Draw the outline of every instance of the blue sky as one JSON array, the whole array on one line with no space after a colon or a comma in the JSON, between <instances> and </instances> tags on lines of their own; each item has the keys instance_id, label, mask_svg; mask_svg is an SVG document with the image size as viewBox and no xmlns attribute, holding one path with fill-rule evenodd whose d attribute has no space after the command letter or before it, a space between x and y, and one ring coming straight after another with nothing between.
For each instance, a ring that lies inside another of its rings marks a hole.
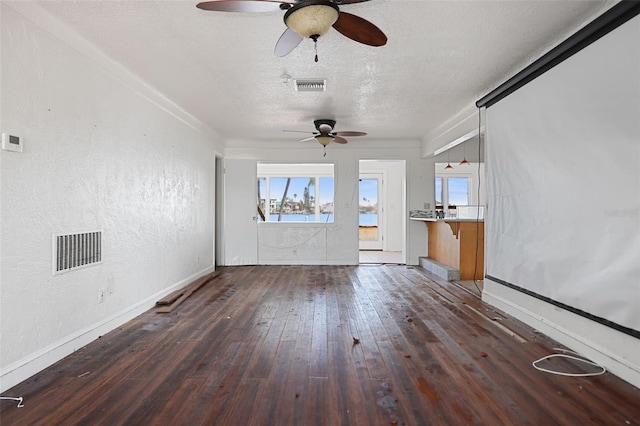
<instances>
[{"instance_id":1,"label":"blue sky","mask_svg":"<svg viewBox=\"0 0 640 426\"><path fill-rule=\"evenodd\" d=\"M448 201L450 205L467 205L469 202L468 188L469 182L468 178L449 177L447 182L448 186L448 191L449 199ZM439 199L439 193L442 189L440 183L442 182L436 179L436 199Z\"/></svg>"},{"instance_id":2,"label":"blue sky","mask_svg":"<svg viewBox=\"0 0 640 426\"><path fill-rule=\"evenodd\" d=\"M287 197L297 201L303 199L304 195L304 188L309 184L309 177L292 177L287 194ZM332 201L333 201L334 188L333 187L333 178L329 177L322 177L320 180L320 205ZM281 198L287 181L287 177L272 177L270 181L270 189L271 191L270 198ZM265 187L260 188L261 197L264 198L265 194ZM311 187L310 190L312 196L315 196L315 188ZM294 198L294 194L298 196Z\"/></svg>"},{"instance_id":3,"label":"blue sky","mask_svg":"<svg viewBox=\"0 0 640 426\"><path fill-rule=\"evenodd\" d=\"M377 179L361 179L359 186L359 205L375 205L377 202L378 193L377 186ZM366 203L363 199L364 197L368 200Z\"/></svg>"},{"instance_id":4,"label":"blue sky","mask_svg":"<svg viewBox=\"0 0 640 426\"><path fill-rule=\"evenodd\" d=\"M449 199L449 203L457 205L466 205L469 203L468 196L468 178L448 178Z\"/></svg>"}]
</instances>

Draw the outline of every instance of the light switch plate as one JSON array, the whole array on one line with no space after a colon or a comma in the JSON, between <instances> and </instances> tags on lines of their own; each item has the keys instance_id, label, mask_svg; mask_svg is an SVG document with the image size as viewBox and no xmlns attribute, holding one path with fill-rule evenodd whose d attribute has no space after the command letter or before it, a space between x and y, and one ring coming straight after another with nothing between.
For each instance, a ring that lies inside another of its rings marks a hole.
<instances>
[{"instance_id":1,"label":"light switch plate","mask_svg":"<svg viewBox=\"0 0 640 426\"><path fill-rule=\"evenodd\" d=\"M2 133L2 149L4 150L18 152L23 152L23 139L18 136L12 135L6 133Z\"/></svg>"}]
</instances>

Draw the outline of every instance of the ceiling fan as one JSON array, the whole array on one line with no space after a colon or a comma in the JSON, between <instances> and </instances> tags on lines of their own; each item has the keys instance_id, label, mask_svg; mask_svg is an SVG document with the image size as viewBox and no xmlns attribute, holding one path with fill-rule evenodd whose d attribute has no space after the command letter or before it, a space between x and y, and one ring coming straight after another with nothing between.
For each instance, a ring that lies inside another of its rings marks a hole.
<instances>
[{"instance_id":1,"label":"ceiling fan","mask_svg":"<svg viewBox=\"0 0 640 426\"><path fill-rule=\"evenodd\" d=\"M342 136L364 136L368 133L357 131L344 131L332 132L337 121L329 119L320 119L314 120L314 124L317 131L315 132L307 132L291 130L283 130L287 132L312 133L314 136L303 139L299 142L316 141L324 147L326 157L326 146L333 142L341 144L345 144L349 142Z\"/></svg>"},{"instance_id":2,"label":"ceiling fan","mask_svg":"<svg viewBox=\"0 0 640 426\"><path fill-rule=\"evenodd\" d=\"M345 36L355 41L375 47L385 45L387 41L386 35L377 27L367 20L355 15L340 11L339 6L368 1L370 0L291 0L287 1L279 0L211 0L198 3L196 7L203 10L233 12L263 12L286 11L284 15L284 22L287 28L276 43L274 54L280 57L285 56L295 49L304 38L309 38L314 41L316 48L315 62L318 62L317 49L317 39L327 33L331 26Z\"/></svg>"}]
</instances>

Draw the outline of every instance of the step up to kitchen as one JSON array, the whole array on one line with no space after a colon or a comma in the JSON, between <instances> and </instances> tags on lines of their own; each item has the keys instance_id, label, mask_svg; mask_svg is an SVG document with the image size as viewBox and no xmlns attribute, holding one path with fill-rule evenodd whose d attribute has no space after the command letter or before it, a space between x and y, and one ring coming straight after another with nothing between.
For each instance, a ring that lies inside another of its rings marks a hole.
<instances>
[{"instance_id":1,"label":"step up to kitchen","mask_svg":"<svg viewBox=\"0 0 640 426\"><path fill-rule=\"evenodd\" d=\"M460 270L437 261L427 257L420 257L419 260L421 267L428 271L445 280L450 281L456 281L460 280Z\"/></svg>"}]
</instances>

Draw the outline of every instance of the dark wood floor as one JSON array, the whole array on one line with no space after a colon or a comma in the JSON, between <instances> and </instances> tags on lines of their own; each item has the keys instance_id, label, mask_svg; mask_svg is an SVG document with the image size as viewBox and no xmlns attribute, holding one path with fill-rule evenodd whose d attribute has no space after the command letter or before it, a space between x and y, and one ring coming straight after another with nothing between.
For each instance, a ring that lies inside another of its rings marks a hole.
<instances>
[{"instance_id":1,"label":"dark wood floor","mask_svg":"<svg viewBox=\"0 0 640 426\"><path fill-rule=\"evenodd\" d=\"M1 425L61 424L110 425L438 425L476 424L487 425L626 425L640 422L640 391L610 374L592 377L566 377L539 372L530 363L553 352L559 344L486 305L471 293L453 284L431 281L422 269L403 266L262 266L221 268L219 276L196 292L171 314L159 314L151 310L3 394L24 397L24 407L19 409L13 401L0 401Z\"/></svg>"}]
</instances>

